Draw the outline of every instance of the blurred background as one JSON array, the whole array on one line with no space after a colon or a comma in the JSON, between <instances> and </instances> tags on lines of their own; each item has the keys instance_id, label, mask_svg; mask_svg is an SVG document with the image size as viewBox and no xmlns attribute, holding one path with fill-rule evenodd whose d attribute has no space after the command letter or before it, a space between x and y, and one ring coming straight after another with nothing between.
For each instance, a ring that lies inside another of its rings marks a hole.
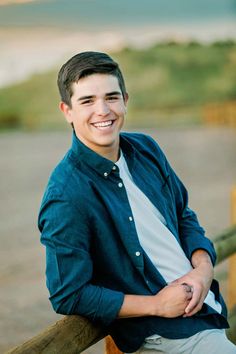
<instances>
[{"instance_id":1,"label":"blurred background","mask_svg":"<svg viewBox=\"0 0 236 354\"><path fill-rule=\"evenodd\" d=\"M37 214L44 189L51 171L71 145L71 131L58 109L59 96L56 85L56 78L59 68L71 56L83 50L107 51L119 62L125 77L130 100L125 130L143 131L153 136L160 144L176 171L189 190L191 207L198 213L199 219L211 239L230 225L230 193L236 178L236 0L147 0L143 1L135 0L34 0L0 0L0 197L1 201L0 240L0 349L1 353L33 336L61 317L53 313L49 303L44 274L45 262L43 248L40 244L37 226ZM216 277L220 281L222 292L227 300L227 263L225 262L216 268ZM103 341L85 352L103 354Z\"/></svg>"}]
</instances>

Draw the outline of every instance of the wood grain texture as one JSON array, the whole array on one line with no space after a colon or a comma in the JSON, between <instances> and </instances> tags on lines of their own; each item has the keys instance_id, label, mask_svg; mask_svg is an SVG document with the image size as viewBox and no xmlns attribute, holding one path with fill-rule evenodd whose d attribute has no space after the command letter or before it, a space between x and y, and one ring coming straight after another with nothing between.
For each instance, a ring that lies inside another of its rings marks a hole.
<instances>
[{"instance_id":1,"label":"wood grain texture","mask_svg":"<svg viewBox=\"0 0 236 354\"><path fill-rule=\"evenodd\" d=\"M104 337L104 333L102 329L96 326L86 319L80 316L65 316L64 318L58 321L38 335L23 344L8 351L7 354L55 354L62 353L76 354L80 353Z\"/></svg>"}]
</instances>

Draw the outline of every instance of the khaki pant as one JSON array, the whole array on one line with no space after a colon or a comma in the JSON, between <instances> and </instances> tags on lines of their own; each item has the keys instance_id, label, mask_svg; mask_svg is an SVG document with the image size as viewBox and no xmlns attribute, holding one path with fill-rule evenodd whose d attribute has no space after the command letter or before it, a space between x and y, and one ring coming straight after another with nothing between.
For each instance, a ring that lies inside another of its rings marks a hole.
<instances>
[{"instance_id":1,"label":"khaki pant","mask_svg":"<svg viewBox=\"0 0 236 354\"><path fill-rule=\"evenodd\" d=\"M216 329L211 330L206 330L198 333L188 338L182 339L168 339L158 336L152 338L145 341L144 345L135 353L137 354L155 354L159 353L172 354L230 354L236 354L236 346L228 340L225 334L225 330Z\"/></svg>"}]
</instances>

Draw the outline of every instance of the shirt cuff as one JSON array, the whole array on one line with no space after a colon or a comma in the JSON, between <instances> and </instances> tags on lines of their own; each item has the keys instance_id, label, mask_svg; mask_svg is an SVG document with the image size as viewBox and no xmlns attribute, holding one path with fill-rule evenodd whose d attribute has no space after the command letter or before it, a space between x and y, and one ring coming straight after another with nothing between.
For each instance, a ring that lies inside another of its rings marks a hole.
<instances>
[{"instance_id":1,"label":"shirt cuff","mask_svg":"<svg viewBox=\"0 0 236 354\"><path fill-rule=\"evenodd\" d=\"M200 238L196 237L196 241L193 237L191 240L191 244L186 244L183 246L184 248L185 253L188 259L191 260L192 256L192 255L196 250L201 249L205 250L209 255L211 259L211 260L214 267L216 260L216 253L214 249L214 247L212 243L208 238L202 237L201 241L199 243L199 239Z\"/></svg>"},{"instance_id":2,"label":"shirt cuff","mask_svg":"<svg viewBox=\"0 0 236 354\"><path fill-rule=\"evenodd\" d=\"M118 318L117 317L119 312L122 305L124 301L124 293L112 290L105 288L103 288L97 310L94 316L94 320L97 320L107 326L113 321Z\"/></svg>"}]
</instances>

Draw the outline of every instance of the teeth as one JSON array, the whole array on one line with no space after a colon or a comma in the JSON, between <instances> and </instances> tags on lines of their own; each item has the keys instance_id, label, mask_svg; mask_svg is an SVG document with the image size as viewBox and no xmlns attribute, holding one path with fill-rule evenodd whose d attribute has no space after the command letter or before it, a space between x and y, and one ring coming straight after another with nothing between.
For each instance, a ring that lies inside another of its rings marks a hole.
<instances>
[{"instance_id":1,"label":"teeth","mask_svg":"<svg viewBox=\"0 0 236 354\"><path fill-rule=\"evenodd\" d=\"M109 121L94 123L95 128L96 127L106 127L112 125L112 121L111 120Z\"/></svg>"}]
</instances>

